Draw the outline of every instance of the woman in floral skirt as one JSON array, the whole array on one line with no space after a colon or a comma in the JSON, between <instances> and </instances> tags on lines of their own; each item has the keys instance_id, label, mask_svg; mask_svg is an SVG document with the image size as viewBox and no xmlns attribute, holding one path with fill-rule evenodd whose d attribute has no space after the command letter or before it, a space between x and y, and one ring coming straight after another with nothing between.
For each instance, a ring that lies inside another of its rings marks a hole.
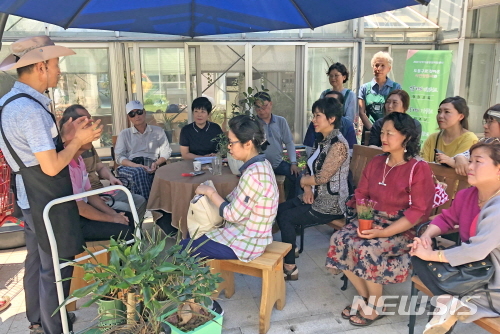
<instances>
[{"instance_id":1,"label":"woman in floral skirt","mask_svg":"<svg viewBox=\"0 0 500 334\"><path fill-rule=\"evenodd\" d=\"M409 277L410 261L408 244L415 238L415 225L427 220L431 211L434 197L434 184L431 170L427 163L415 158L419 151L419 135L416 130L411 116L401 113L391 113L384 118L381 134L382 149L385 154L374 157L366 167L355 193L355 197L347 205L354 208L357 200L375 200L373 228L359 232L357 220L332 235L326 265L336 273L344 272L366 303L365 307L358 307L364 303L355 303L346 307L342 312L341 316L355 326L367 326L384 316L383 300L381 299L383 286L387 284L404 282ZM410 173L413 173L410 187Z\"/></svg>"}]
</instances>

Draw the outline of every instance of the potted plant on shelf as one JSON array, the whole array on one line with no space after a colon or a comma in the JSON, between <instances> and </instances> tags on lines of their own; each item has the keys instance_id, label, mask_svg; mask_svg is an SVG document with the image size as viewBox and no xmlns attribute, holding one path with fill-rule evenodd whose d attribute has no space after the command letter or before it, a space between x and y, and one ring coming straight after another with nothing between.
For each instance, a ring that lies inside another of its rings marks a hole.
<instances>
[{"instance_id":1,"label":"potted plant on shelf","mask_svg":"<svg viewBox=\"0 0 500 334\"><path fill-rule=\"evenodd\" d=\"M376 201L365 199L360 199L356 201L357 216L359 224L359 228L360 232L371 229L374 219L374 208L377 203Z\"/></svg>"}]
</instances>

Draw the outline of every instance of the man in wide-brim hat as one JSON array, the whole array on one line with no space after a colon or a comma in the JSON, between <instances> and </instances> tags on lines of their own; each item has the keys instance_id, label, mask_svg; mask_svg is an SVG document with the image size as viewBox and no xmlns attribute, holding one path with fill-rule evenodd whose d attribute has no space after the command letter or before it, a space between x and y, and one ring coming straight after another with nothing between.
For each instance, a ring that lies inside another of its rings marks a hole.
<instances>
[{"instance_id":1,"label":"man in wide-brim hat","mask_svg":"<svg viewBox=\"0 0 500 334\"><path fill-rule=\"evenodd\" d=\"M26 314L30 324L30 333L62 334L63 327L60 313L52 315L59 305L57 294L53 264L53 258L61 258L70 259L81 252L84 242L79 220L78 209L74 201L56 205L48 213L58 246L58 254L52 254L43 218L43 209L51 200L73 194L68 168L68 164L81 146L99 138L102 128L98 125L99 121L88 127L91 121L85 117L69 124L65 131L68 135L67 140L72 139L65 148L57 128L54 117L49 111L50 99L43 94L48 89L56 86L60 76L59 57L73 55L73 51L65 47L57 46L46 35L20 39L11 45L11 54L0 65L0 70L17 69L18 79L11 90L0 99L0 124L1 128L0 147L9 165L16 174L17 196L18 204L22 210L25 222L25 234L27 253L25 264L24 284L26 304ZM72 276L72 266L61 269L62 279ZM70 280L64 282L64 295L68 296Z\"/></svg>"}]
</instances>

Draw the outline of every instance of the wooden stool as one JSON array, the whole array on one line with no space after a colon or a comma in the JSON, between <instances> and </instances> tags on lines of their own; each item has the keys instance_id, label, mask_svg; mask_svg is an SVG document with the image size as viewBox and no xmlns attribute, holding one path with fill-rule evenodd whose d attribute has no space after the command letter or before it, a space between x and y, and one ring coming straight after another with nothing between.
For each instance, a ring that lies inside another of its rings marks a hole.
<instances>
[{"instance_id":1,"label":"wooden stool","mask_svg":"<svg viewBox=\"0 0 500 334\"><path fill-rule=\"evenodd\" d=\"M281 310L284 308L286 300L286 288L283 271L283 257L292 249L290 244L275 241L267 247L264 254L250 262L244 262L237 260L212 260L210 263L212 273L220 273L224 281L219 284L217 291L213 294L213 298L217 298L222 290L225 290L225 297L229 298L235 293L234 280L234 272L262 278L262 288L259 318L259 334L266 334L270 327L270 320L273 307L276 303L276 309Z\"/></svg>"},{"instance_id":2,"label":"wooden stool","mask_svg":"<svg viewBox=\"0 0 500 334\"><path fill-rule=\"evenodd\" d=\"M286 201L286 195L284 186L285 178L287 178L283 175L275 175L277 184L278 185L279 195L279 203L282 203Z\"/></svg>"},{"instance_id":3,"label":"wooden stool","mask_svg":"<svg viewBox=\"0 0 500 334\"><path fill-rule=\"evenodd\" d=\"M70 294L74 291L81 288L90 285L83 278L85 274L83 268L74 266L73 277L71 281ZM87 242L86 247L93 253L97 252L106 248L103 247L109 247L109 241L106 240L104 241ZM95 256L98 263L109 264L109 253L106 252ZM69 303L66 307L67 311L76 311L76 301ZM75 260L81 257L90 255L85 251L75 256ZM86 261L89 263L97 263L92 257Z\"/></svg>"}]
</instances>

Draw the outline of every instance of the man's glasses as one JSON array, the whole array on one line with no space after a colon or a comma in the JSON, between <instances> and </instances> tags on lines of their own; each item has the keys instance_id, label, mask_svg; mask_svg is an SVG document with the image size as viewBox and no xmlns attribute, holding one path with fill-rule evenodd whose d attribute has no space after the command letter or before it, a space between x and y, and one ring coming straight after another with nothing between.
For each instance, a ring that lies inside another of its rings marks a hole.
<instances>
[{"instance_id":1,"label":"man's glasses","mask_svg":"<svg viewBox=\"0 0 500 334\"><path fill-rule=\"evenodd\" d=\"M137 115L143 115L144 111L145 110L138 109L140 110L133 110L128 113L128 116L132 118L133 118Z\"/></svg>"},{"instance_id":2,"label":"man's glasses","mask_svg":"<svg viewBox=\"0 0 500 334\"><path fill-rule=\"evenodd\" d=\"M261 105L255 104L254 106L256 110L262 110L267 109L270 104L271 103L264 104L263 102Z\"/></svg>"}]
</instances>

